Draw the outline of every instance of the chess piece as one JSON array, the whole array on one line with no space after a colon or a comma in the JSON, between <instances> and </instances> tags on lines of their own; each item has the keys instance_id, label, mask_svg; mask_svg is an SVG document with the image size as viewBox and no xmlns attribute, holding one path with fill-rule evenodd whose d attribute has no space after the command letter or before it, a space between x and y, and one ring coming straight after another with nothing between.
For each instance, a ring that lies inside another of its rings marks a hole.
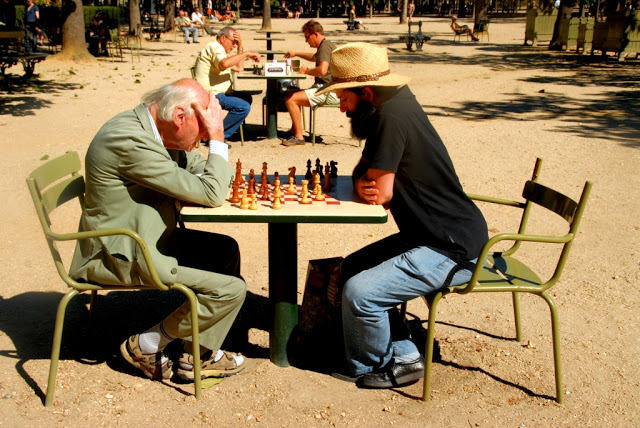
<instances>
[{"instance_id":1,"label":"chess piece","mask_svg":"<svg viewBox=\"0 0 640 428\"><path fill-rule=\"evenodd\" d=\"M260 189L260 199L264 201L268 200L269 198L269 190L268 185L264 184L266 185L262 185Z\"/></svg>"},{"instance_id":2,"label":"chess piece","mask_svg":"<svg viewBox=\"0 0 640 428\"><path fill-rule=\"evenodd\" d=\"M311 170L312 164L310 159L308 159L307 164L307 171L305 174L305 179L309 180L312 179L313 176Z\"/></svg>"},{"instance_id":3,"label":"chess piece","mask_svg":"<svg viewBox=\"0 0 640 428\"><path fill-rule=\"evenodd\" d=\"M247 188L243 189L243 193L240 205L240 209L248 209L249 207L249 205L247 193Z\"/></svg>"},{"instance_id":4,"label":"chess piece","mask_svg":"<svg viewBox=\"0 0 640 428\"><path fill-rule=\"evenodd\" d=\"M338 174L337 176L338 169L337 168L338 162L332 160L331 162L330 160L331 177L336 178L337 178Z\"/></svg>"},{"instance_id":5,"label":"chess piece","mask_svg":"<svg viewBox=\"0 0 640 428\"><path fill-rule=\"evenodd\" d=\"M322 166L319 158L317 158L316 161L316 167L315 171L319 174L321 181L324 177L324 175L322 170Z\"/></svg>"},{"instance_id":6,"label":"chess piece","mask_svg":"<svg viewBox=\"0 0 640 428\"><path fill-rule=\"evenodd\" d=\"M269 183L267 172L264 169L261 174L261 185L268 185Z\"/></svg>"},{"instance_id":7,"label":"chess piece","mask_svg":"<svg viewBox=\"0 0 640 428\"><path fill-rule=\"evenodd\" d=\"M300 203L305 204L310 204L311 200L309 198L308 184L308 180L303 180L301 181L302 185L302 190Z\"/></svg>"},{"instance_id":8,"label":"chess piece","mask_svg":"<svg viewBox=\"0 0 640 428\"><path fill-rule=\"evenodd\" d=\"M288 168L289 172L288 177L291 178L293 178L293 182L294 186L296 184L295 177L296 172L296 168L295 166Z\"/></svg>"},{"instance_id":9,"label":"chess piece","mask_svg":"<svg viewBox=\"0 0 640 428\"><path fill-rule=\"evenodd\" d=\"M272 207L274 209L281 209L282 205L282 201L281 199L282 193L280 187L278 186L279 187L275 187L274 191Z\"/></svg>"},{"instance_id":10,"label":"chess piece","mask_svg":"<svg viewBox=\"0 0 640 428\"><path fill-rule=\"evenodd\" d=\"M239 189L239 184L234 182L232 185L232 195L230 199L228 200L232 203L236 203L240 202Z\"/></svg>"},{"instance_id":11,"label":"chess piece","mask_svg":"<svg viewBox=\"0 0 640 428\"><path fill-rule=\"evenodd\" d=\"M337 168L338 162L332 160L331 162L330 160L331 178L331 184L334 189L337 184L338 173L338 169Z\"/></svg>"},{"instance_id":12,"label":"chess piece","mask_svg":"<svg viewBox=\"0 0 640 428\"><path fill-rule=\"evenodd\" d=\"M316 185L317 192L315 192L316 197L315 195L314 200L316 201L323 201L325 200L325 196L323 195L321 185L319 184Z\"/></svg>"},{"instance_id":13,"label":"chess piece","mask_svg":"<svg viewBox=\"0 0 640 428\"><path fill-rule=\"evenodd\" d=\"M256 187L255 178L249 178L248 187L247 185L248 195L252 195L256 193Z\"/></svg>"},{"instance_id":14,"label":"chess piece","mask_svg":"<svg viewBox=\"0 0 640 428\"><path fill-rule=\"evenodd\" d=\"M254 179L255 181L255 174L254 169L250 169L249 178L250 179Z\"/></svg>"},{"instance_id":15,"label":"chess piece","mask_svg":"<svg viewBox=\"0 0 640 428\"><path fill-rule=\"evenodd\" d=\"M240 185L244 183L245 182L241 172L242 168L242 164L239 158L236 164L236 172L234 182L236 182Z\"/></svg>"},{"instance_id":16,"label":"chess piece","mask_svg":"<svg viewBox=\"0 0 640 428\"><path fill-rule=\"evenodd\" d=\"M251 196L251 202L249 208L251 210L256 210L258 209L257 200L257 194L255 193L254 192Z\"/></svg>"},{"instance_id":17,"label":"chess piece","mask_svg":"<svg viewBox=\"0 0 640 428\"><path fill-rule=\"evenodd\" d=\"M288 194L296 194L296 185L295 187L294 177L290 176L288 177L289 181L289 185L287 191Z\"/></svg>"},{"instance_id":18,"label":"chess piece","mask_svg":"<svg viewBox=\"0 0 640 428\"><path fill-rule=\"evenodd\" d=\"M332 187L331 181L331 177L329 171L329 167L328 163L325 167L325 175L323 184L322 189L326 192L330 191Z\"/></svg>"},{"instance_id":19,"label":"chess piece","mask_svg":"<svg viewBox=\"0 0 640 428\"><path fill-rule=\"evenodd\" d=\"M313 181L312 194L315 195L317 194L320 187L320 175L316 172L314 172Z\"/></svg>"}]
</instances>

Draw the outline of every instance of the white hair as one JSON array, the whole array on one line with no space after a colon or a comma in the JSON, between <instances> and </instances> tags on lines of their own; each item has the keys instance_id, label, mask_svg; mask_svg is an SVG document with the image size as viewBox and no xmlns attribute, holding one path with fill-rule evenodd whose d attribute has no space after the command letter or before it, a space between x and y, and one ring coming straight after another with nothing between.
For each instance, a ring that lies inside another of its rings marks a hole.
<instances>
[{"instance_id":1,"label":"white hair","mask_svg":"<svg viewBox=\"0 0 640 428\"><path fill-rule=\"evenodd\" d=\"M176 85L177 82L173 82L162 87L151 91L142 96L142 103L148 108L157 105L158 113L158 118L163 121L168 122L173 120L173 113L177 107L182 107L187 117L196 114L190 104L198 99L199 94L196 88L191 85Z\"/></svg>"}]
</instances>

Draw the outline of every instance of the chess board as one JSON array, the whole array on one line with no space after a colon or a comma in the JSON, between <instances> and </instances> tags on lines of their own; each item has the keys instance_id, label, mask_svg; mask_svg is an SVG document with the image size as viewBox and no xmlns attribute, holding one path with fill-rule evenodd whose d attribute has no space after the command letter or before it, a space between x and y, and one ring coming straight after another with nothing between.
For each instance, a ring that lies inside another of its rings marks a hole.
<instances>
[{"instance_id":1,"label":"chess board","mask_svg":"<svg viewBox=\"0 0 640 428\"><path fill-rule=\"evenodd\" d=\"M305 206L321 205L325 206L340 205L340 201L332 196L330 191L327 192L323 191L324 199L323 201L318 201L314 200L315 195L311 193L312 189L309 189L309 204L301 203L302 185L298 183L295 186L296 190L295 194L288 192L289 184L281 185L282 194L281 201L283 208L290 204ZM274 186L272 181L269 185L268 199L264 200L261 200L260 191L260 184L256 183L257 195L257 202L258 206L271 207L273 200ZM248 183L245 181L239 188L239 196L242 197L243 190L248 187ZM231 203L230 200L234 191L230 190L227 200L232 206L239 206L241 202L235 203ZM248 202L251 203L251 196L248 194Z\"/></svg>"}]
</instances>

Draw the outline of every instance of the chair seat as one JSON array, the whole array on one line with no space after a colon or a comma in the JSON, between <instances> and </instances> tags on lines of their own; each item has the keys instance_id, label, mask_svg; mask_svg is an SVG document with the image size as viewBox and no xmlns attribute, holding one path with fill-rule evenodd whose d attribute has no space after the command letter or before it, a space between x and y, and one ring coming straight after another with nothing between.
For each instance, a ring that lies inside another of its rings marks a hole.
<instances>
[{"instance_id":1,"label":"chair seat","mask_svg":"<svg viewBox=\"0 0 640 428\"><path fill-rule=\"evenodd\" d=\"M523 287L531 287L534 292L543 282L537 274L531 270L528 266L516 259L511 257L494 257L489 257L489 261L493 264L495 268L505 275L509 282L508 283L503 279L504 286L508 288L511 285L519 286L521 291Z\"/></svg>"}]
</instances>

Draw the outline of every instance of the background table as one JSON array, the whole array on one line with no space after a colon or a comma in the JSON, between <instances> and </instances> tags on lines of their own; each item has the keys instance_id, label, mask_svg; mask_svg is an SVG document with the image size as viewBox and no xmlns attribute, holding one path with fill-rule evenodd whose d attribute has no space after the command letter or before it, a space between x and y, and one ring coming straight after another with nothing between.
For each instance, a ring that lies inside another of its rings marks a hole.
<instances>
[{"instance_id":1,"label":"background table","mask_svg":"<svg viewBox=\"0 0 640 428\"><path fill-rule=\"evenodd\" d=\"M273 139L277 138L277 116L278 110L277 106L278 102L278 87L277 80L282 79L297 79L299 80L306 79L307 75L297 74L278 76L273 76L257 75L250 73L242 72L237 74L237 79L260 79L267 80L266 102L267 114L267 136L269 139Z\"/></svg>"},{"instance_id":2,"label":"background table","mask_svg":"<svg viewBox=\"0 0 640 428\"><path fill-rule=\"evenodd\" d=\"M383 206L362 204L354 201L351 176L339 176L334 190L325 193L340 201L340 205L327 205L322 202L314 202L310 206L290 201L286 202L280 210L275 210L270 207L260 206L258 210L243 210L227 201L221 207L215 208L185 206L180 210L181 219L185 222L227 222L250 223L268 223L269 300L272 312L272 322L270 334L270 360L280 367L288 367L287 345L292 331L298 322L297 283L298 258L297 227L298 223L353 223L386 223L388 216ZM280 179L286 192L287 175L283 174ZM304 176L296 176L296 183L300 184ZM273 184L273 176L269 180Z\"/></svg>"}]
</instances>

